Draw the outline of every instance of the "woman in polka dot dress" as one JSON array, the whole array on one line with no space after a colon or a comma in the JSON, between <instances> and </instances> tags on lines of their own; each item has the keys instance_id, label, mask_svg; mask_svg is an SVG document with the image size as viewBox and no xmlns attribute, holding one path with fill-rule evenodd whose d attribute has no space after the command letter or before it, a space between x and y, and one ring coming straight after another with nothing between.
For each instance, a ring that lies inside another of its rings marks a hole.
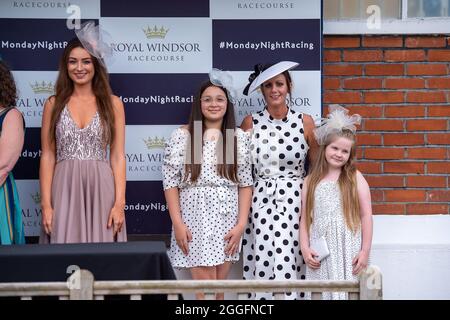
<instances>
[{"instance_id":1,"label":"woman in polka dot dress","mask_svg":"<svg viewBox=\"0 0 450 320\"><path fill-rule=\"evenodd\" d=\"M254 188L251 210L243 242L243 271L244 279L277 280L291 280L304 278L304 263L301 257L298 235L301 200L300 196L305 170L305 163L308 153L314 155L317 145L313 136L314 123L311 116L291 110L287 104L287 93L291 94L292 81L288 70L297 67L297 63L284 61L268 67L255 66L255 73L250 76L250 82L243 93L247 94L260 87L267 105L264 110L246 117L243 122L241 128L246 131L252 130L250 149L253 166ZM272 299L272 293L257 293L253 298L260 299ZM295 293L286 293L286 299L296 299L301 297Z\"/></svg>"},{"instance_id":2,"label":"woman in polka dot dress","mask_svg":"<svg viewBox=\"0 0 450 320\"><path fill-rule=\"evenodd\" d=\"M173 226L169 257L174 268L189 268L193 279L226 279L232 263L238 261L241 243L241 238L247 222L251 199L253 181L248 149L249 145L249 134L235 128L234 112L228 91L222 87L216 78L214 84L208 81L201 87L198 95L194 101L188 125L175 130L166 146L163 170L163 184ZM202 299L204 294L196 293L197 299ZM218 294L216 299L223 299L223 294Z\"/></svg>"}]
</instances>

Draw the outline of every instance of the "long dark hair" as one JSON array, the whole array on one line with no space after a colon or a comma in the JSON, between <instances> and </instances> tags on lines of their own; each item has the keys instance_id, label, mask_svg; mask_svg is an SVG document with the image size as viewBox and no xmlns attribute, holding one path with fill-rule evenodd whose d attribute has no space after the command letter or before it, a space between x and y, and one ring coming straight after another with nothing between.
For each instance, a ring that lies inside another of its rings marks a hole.
<instances>
[{"instance_id":1,"label":"long dark hair","mask_svg":"<svg viewBox=\"0 0 450 320\"><path fill-rule=\"evenodd\" d=\"M195 155L199 156L199 159L203 159L202 154L204 134L205 133L204 118L201 108L201 98L204 91L209 87L213 86L222 90L227 98L227 109L223 119L221 129L222 139L219 139L216 149L216 155L220 158L219 151L221 147L222 151L223 159L227 159L227 153L232 152L233 154L233 163L230 163L223 161L217 164L217 171L219 175L234 182L238 182L237 175L237 140L235 135L233 135L233 150L229 150L229 143L227 143L227 130L235 130L236 126L235 121L234 107L227 92L224 88L215 85L208 81L202 84L193 102L189 119L188 128L190 135L190 144L188 147L188 153L190 153L190 161L186 161L185 170L184 181L190 180L193 183L197 181L201 171L201 163L195 163L194 159L196 159ZM201 121L202 125L202 130L201 141L194 141L194 122Z\"/></svg>"},{"instance_id":2,"label":"long dark hair","mask_svg":"<svg viewBox=\"0 0 450 320\"><path fill-rule=\"evenodd\" d=\"M91 58L94 66L95 72L92 82L92 89L95 96L99 115L103 126L103 139L106 144L112 144L114 141L115 128L114 121L115 120L112 99L111 100L112 91L109 82L108 74L106 69L99 61L96 57L91 55ZM59 63L59 72L55 88L55 101L51 116L50 125L50 141L55 142L55 136L56 124L62 111L72 95L74 89L74 85L68 74L67 65L71 51L78 47L85 49L77 37L68 42Z\"/></svg>"},{"instance_id":3,"label":"long dark hair","mask_svg":"<svg viewBox=\"0 0 450 320\"><path fill-rule=\"evenodd\" d=\"M12 74L7 65L2 61L0 61L0 106L7 107L11 107L16 105L17 93L15 82Z\"/></svg>"}]
</instances>

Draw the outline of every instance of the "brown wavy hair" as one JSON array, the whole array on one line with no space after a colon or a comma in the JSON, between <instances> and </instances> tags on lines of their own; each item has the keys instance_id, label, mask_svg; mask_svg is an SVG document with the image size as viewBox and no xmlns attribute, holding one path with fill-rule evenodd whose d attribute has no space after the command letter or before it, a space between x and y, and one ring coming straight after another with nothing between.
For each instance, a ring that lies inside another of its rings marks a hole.
<instances>
[{"instance_id":1,"label":"brown wavy hair","mask_svg":"<svg viewBox=\"0 0 450 320\"><path fill-rule=\"evenodd\" d=\"M222 90L227 98L227 109L223 119L221 129L222 137L216 145L216 153L219 159L229 159L227 153L232 152L233 159L233 163L230 163L223 161L217 164L217 171L219 175L234 182L238 182L237 173L237 140L235 135L233 135L234 143L232 144L233 150L228 149L231 144L227 143L227 130L235 130L236 126L235 120L234 107L227 92L224 88L215 85L208 81L203 83L194 99L189 119L188 128L190 135L190 139L187 150L190 155L190 159L186 161L185 168L185 174L183 180L185 181L189 180L194 183L196 182L201 172L201 163L195 163L196 155L197 155L199 159L203 159L202 152L203 142L205 130L204 119L201 108L201 98L204 91L208 88L212 86L216 87ZM198 141L194 141L194 122L201 121L202 125L201 143ZM219 148L223 148L220 155Z\"/></svg>"},{"instance_id":2,"label":"brown wavy hair","mask_svg":"<svg viewBox=\"0 0 450 320\"><path fill-rule=\"evenodd\" d=\"M349 130L343 130L341 133L329 136L325 144L320 146L319 152L317 160L314 164L308 179L306 202L306 222L307 230L309 230L313 220L314 196L316 188L320 181L324 178L328 171L328 164L325 157L325 149L330 144L338 137L345 137L353 142L351 149L349 158L347 162L342 168L338 181L339 188L340 188L343 213L347 227L355 233L360 227L360 205L357 190L356 174L357 170L354 164L354 159L356 151L355 140L355 136L353 132Z\"/></svg>"},{"instance_id":3,"label":"brown wavy hair","mask_svg":"<svg viewBox=\"0 0 450 320\"><path fill-rule=\"evenodd\" d=\"M0 105L4 107L11 107L16 105L17 93L15 82L12 74L9 68L4 61L0 61Z\"/></svg>"},{"instance_id":4,"label":"brown wavy hair","mask_svg":"<svg viewBox=\"0 0 450 320\"><path fill-rule=\"evenodd\" d=\"M96 99L97 107L100 118L103 125L103 138L105 145L109 144L113 144L114 140L115 128L114 122L115 118L114 114L113 103L111 98L112 92L109 82L109 77L106 69L99 61L96 57L91 55L95 71L92 81L92 89ZM74 85L68 74L67 66L71 51L78 47L85 49L79 39L74 37L67 45L61 57L59 64L59 72L55 88L55 101L51 116L50 125L50 138L51 142L55 142L55 136L56 124L62 111L68 102L74 90Z\"/></svg>"}]
</instances>

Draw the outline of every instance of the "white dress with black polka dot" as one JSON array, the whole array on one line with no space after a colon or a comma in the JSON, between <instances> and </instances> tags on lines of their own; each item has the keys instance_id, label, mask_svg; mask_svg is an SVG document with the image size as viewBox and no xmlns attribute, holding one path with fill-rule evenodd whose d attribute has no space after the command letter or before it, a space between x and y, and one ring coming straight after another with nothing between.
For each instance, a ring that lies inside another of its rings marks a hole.
<instances>
[{"instance_id":1,"label":"white dress with black polka dot","mask_svg":"<svg viewBox=\"0 0 450 320\"><path fill-rule=\"evenodd\" d=\"M305 171L304 166L307 153L309 147L304 137L303 120L303 114L289 109L285 119L273 119L266 109L253 115L253 127L250 147L252 162L254 166L254 189L251 210L248 227L244 233L243 248L244 279L285 280L291 280L304 278L304 263L300 253L299 238L299 222L301 199L300 195ZM272 299L272 293L256 293L255 299ZM287 293L285 299L291 299L301 298L295 293Z\"/></svg>"},{"instance_id":2,"label":"white dress with black polka dot","mask_svg":"<svg viewBox=\"0 0 450 320\"><path fill-rule=\"evenodd\" d=\"M311 269L306 266L306 280L358 280L358 276L352 274L353 268L352 263L353 259L359 252L361 248L361 230L360 228L354 233L347 227L343 213L340 189L337 181L330 181L322 180L316 187L314 195L314 199L313 222L310 229L310 240L319 238L323 236L326 240L330 255L322 261L319 269ZM345 292L324 292L322 296L322 300L339 300L348 299L348 294ZM307 291L306 298L311 300L311 295Z\"/></svg>"},{"instance_id":3,"label":"white dress with black polka dot","mask_svg":"<svg viewBox=\"0 0 450 320\"><path fill-rule=\"evenodd\" d=\"M172 227L171 246L168 255L174 268L188 268L200 266L214 266L222 264L226 261L238 261L239 253L229 256L225 254L224 250L227 243L224 239L225 235L236 225L238 216L238 187L252 186L253 182L248 147L249 149L250 134L244 132L240 129L236 129L238 158L238 167L237 174L239 185L218 175L216 168L217 159L216 154L216 141L210 140L204 140L203 149L203 158L201 172L195 184L183 179L185 171L184 166L189 134L186 130L179 128L172 133L170 140L166 143L163 167L163 184L164 190L175 187L179 189L181 216L183 221L192 233L192 240L189 244L189 255L184 255L176 242Z\"/></svg>"}]
</instances>

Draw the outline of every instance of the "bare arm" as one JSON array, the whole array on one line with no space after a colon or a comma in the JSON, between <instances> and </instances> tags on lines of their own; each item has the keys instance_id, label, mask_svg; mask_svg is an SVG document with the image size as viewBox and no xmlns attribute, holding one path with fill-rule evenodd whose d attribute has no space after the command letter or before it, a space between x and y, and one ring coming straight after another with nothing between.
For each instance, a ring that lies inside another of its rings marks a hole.
<instances>
[{"instance_id":1,"label":"bare arm","mask_svg":"<svg viewBox=\"0 0 450 320\"><path fill-rule=\"evenodd\" d=\"M369 257L371 248L373 229L371 198L370 189L368 184L361 173L357 170L357 189L360 206L361 228L362 238L362 242L361 249L357 256L353 260L353 273L357 274L367 267Z\"/></svg>"},{"instance_id":2,"label":"bare arm","mask_svg":"<svg viewBox=\"0 0 450 320\"><path fill-rule=\"evenodd\" d=\"M228 255L232 255L240 250L239 246L242 235L248 222L248 218L250 210L253 186L247 186L245 187L239 187L238 200L239 211L238 216L238 220L236 226L229 232L225 235L224 239L229 241L225 248L225 253Z\"/></svg>"},{"instance_id":3,"label":"bare arm","mask_svg":"<svg viewBox=\"0 0 450 320\"><path fill-rule=\"evenodd\" d=\"M308 177L306 177L304 181L303 186L301 193L301 212L299 236L301 250L303 253L303 250L309 248L309 230L307 229L306 222L306 198L308 186Z\"/></svg>"},{"instance_id":4,"label":"bare arm","mask_svg":"<svg viewBox=\"0 0 450 320\"><path fill-rule=\"evenodd\" d=\"M7 114L3 122L1 135L0 136L0 187L4 183L9 173L14 167L20 156L20 153L23 147L24 141L24 130L21 112L16 109L12 109Z\"/></svg>"},{"instance_id":5,"label":"bare arm","mask_svg":"<svg viewBox=\"0 0 450 320\"><path fill-rule=\"evenodd\" d=\"M54 98L50 97L45 103L43 112L41 134L41 147L42 153L41 153L39 174L40 178L41 203L42 211L42 223L47 234L51 234L51 226L53 211L51 200L51 189L52 183L56 160L56 152L55 141L50 141L50 121L51 115L54 105Z\"/></svg>"},{"instance_id":6,"label":"bare arm","mask_svg":"<svg viewBox=\"0 0 450 320\"><path fill-rule=\"evenodd\" d=\"M314 122L311 116L306 114L303 114L304 117L303 120L305 136L309 146L308 155L309 160L311 164L315 162L317 157L319 147L315 138L313 130L314 130L315 126Z\"/></svg>"},{"instance_id":7,"label":"bare arm","mask_svg":"<svg viewBox=\"0 0 450 320\"><path fill-rule=\"evenodd\" d=\"M185 255L188 255L189 251L189 246L188 242L192 241L192 235L190 231L182 219L181 215L181 211L179 199L179 191L177 187L172 187L164 191L167 204L168 204L169 212L173 226L176 240L177 244Z\"/></svg>"},{"instance_id":8,"label":"bare arm","mask_svg":"<svg viewBox=\"0 0 450 320\"><path fill-rule=\"evenodd\" d=\"M240 127L243 131L247 131L253 128L253 122L252 117L253 116L249 115L244 118Z\"/></svg>"},{"instance_id":9,"label":"bare arm","mask_svg":"<svg viewBox=\"0 0 450 320\"><path fill-rule=\"evenodd\" d=\"M126 177L125 146L125 120L124 107L122 102L118 97L114 96L112 98L114 108L115 122L115 131L114 142L110 148L110 162L114 177L115 189L115 202L110 214L108 225L109 229L112 225L114 228L114 234L121 231L123 225L124 219Z\"/></svg>"},{"instance_id":10,"label":"bare arm","mask_svg":"<svg viewBox=\"0 0 450 320\"><path fill-rule=\"evenodd\" d=\"M310 248L309 235L309 231L306 222L307 218L306 205L306 201L308 189L308 177L306 177L304 181L302 190L301 199L301 207L300 230L300 245L303 258L306 264L312 269L316 269L320 267L320 262L313 258L318 255L315 251Z\"/></svg>"},{"instance_id":11,"label":"bare arm","mask_svg":"<svg viewBox=\"0 0 450 320\"><path fill-rule=\"evenodd\" d=\"M371 202L371 197L369 185L361 173L357 170L357 186L358 196L360 204L361 217L362 231L362 246L361 250L369 253L371 249L372 238L373 230L372 209Z\"/></svg>"}]
</instances>

